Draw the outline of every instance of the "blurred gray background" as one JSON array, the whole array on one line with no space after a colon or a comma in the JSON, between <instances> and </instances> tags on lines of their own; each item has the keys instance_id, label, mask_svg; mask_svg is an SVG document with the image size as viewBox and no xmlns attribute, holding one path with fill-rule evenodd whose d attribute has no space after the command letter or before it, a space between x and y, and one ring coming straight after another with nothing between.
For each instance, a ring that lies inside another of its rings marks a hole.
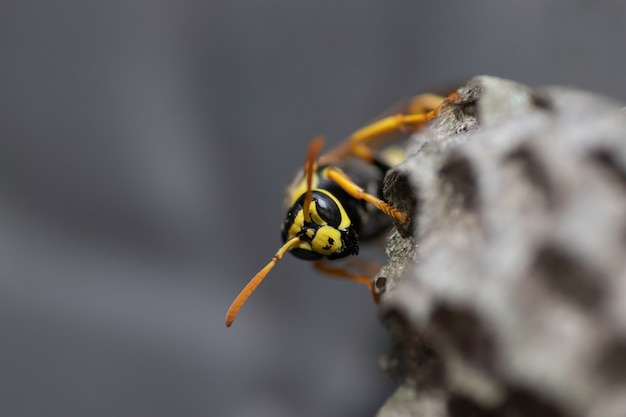
<instances>
[{"instance_id":1,"label":"blurred gray background","mask_svg":"<svg viewBox=\"0 0 626 417\"><path fill-rule=\"evenodd\" d=\"M359 285L314 274L309 264L289 256L275 269L246 306L232 328L224 327L224 313L235 295L278 248L284 189L301 163L307 142L320 133L333 145L392 104L415 93L459 85L476 74L499 75L532 85L563 84L626 99L626 1L485 0L469 2L382 1L368 0L299 2L285 1L123 1L91 2L69 1L4 1L0 10L0 416L372 416L394 387L375 365L389 345L368 292Z\"/></svg>"}]
</instances>

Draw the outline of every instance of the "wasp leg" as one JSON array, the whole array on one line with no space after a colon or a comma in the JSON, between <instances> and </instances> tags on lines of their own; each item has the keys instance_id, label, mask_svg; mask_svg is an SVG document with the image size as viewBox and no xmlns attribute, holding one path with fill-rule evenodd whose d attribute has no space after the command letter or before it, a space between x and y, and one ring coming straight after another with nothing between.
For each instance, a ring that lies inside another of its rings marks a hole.
<instances>
[{"instance_id":1,"label":"wasp leg","mask_svg":"<svg viewBox=\"0 0 626 417\"><path fill-rule=\"evenodd\" d=\"M350 279L367 286L374 299L375 303L378 304L379 300L379 294L375 290L373 286L371 278L366 276L353 273L343 268L337 267L333 267L329 266L327 260L320 260L313 263L315 268L315 269L330 276Z\"/></svg>"},{"instance_id":2,"label":"wasp leg","mask_svg":"<svg viewBox=\"0 0 626 417\"><path fill-rule=\"evenodd\" d=\"M409 216L401 210L396 208L373 195L368 193L362 188L355 183L343 172L331 166L327 171L326 176L337 184L350 195L356 199L365 201L377 207L380 211L403 223L408 222Z\"/></svg>"},{"instance_id":3,"label":"wasp leg","mask_svg":"<svg viewBox=\"0 0 626 417\"><path fill-rule=\"evenodd\" d=\"M370 124L360 129L353 133L349 140L351 146L366 144L389 133L406 131L413 132L417 130L426 122L436 117L442 104L446 102L447 98L433 94L419 94L409 100L405 112L403 112L385 117ZM457 94L453 93L449 97Z\"/></svg>"},{"instance_id":4,"label":"wasp leg","mask_svg":"<svg viewBox=\"0 0 626 417\"><path fill-rule=\"evenodd\" d=\"M435 118L439 113L442 106L448 103L454 102L458 100L458 93L454 92L445 98L434 94L423 94L417 95L410 99L406 108L406 112L396 114L382 118L354 132L348 140L343 144L329 152L320 159L320 163L325 164L334 162L347 155L352 154L359 157L364 153L361 149L371 143L393 132L403 132L412 133L417 131L427 122Z\"/></svg>"}]
</instances>

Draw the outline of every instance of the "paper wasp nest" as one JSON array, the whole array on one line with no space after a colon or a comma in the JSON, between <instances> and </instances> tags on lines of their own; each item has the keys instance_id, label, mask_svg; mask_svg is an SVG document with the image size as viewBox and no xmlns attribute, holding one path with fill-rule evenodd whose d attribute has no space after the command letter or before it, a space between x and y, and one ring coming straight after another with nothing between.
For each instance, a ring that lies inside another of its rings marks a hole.
<instances>
[{"instance_id":1,"label":"paper wasp nest","mask_svg":"<svg viewBox=\"0 0 626 417\"><path fill-rule=\"evenodd\" d=\"M462 101L448 106L433 124L413 137L409 149L411 157L387 176L386 197L401 208L415 207L411 228L392 235L388 243L390 262L381 272L377 284L386 289L379 308L391 332L395 348L382 361L383 368L398 382L399 388L379 412L378 416L626 416L626 116L620 105L594 95L563 88L532 89L515 83L490 77L477 77L459 90Z\"/></svg>"}]
</instances>

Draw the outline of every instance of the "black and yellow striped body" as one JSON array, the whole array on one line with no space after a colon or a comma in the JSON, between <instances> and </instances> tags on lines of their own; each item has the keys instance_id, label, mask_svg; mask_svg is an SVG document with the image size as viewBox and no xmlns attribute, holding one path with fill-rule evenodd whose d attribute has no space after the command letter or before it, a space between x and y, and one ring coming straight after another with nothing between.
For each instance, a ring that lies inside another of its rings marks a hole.
<instances>
[{"instance_id":1,"label":"black and yellow striped body","mask_svg":"<svg viewBox=\"0 0 626 417\"><path fill-rule=\"evenodd\" d=\"M309 222L305 222L303 210L306 188L305 182L301 174L287 192L288 212L282 228L283 243L294 237L300 237L300 242L289 251L294 255L304 260L318 260L324 258L331 260L358 254L360 239L367 239L379 234L391 225L391 219L374 207L351 196L334 181L327 177L329 166L320 166L314 171L312 190L312 199L309 209L311 218ZM335 169L339 169L360 187L369 193L382 198L382 185L385 173L390 168L385 162L379 161L374 165L354 158L349 158L340 164L331 166Z\"/></svg>"}]
</instances>

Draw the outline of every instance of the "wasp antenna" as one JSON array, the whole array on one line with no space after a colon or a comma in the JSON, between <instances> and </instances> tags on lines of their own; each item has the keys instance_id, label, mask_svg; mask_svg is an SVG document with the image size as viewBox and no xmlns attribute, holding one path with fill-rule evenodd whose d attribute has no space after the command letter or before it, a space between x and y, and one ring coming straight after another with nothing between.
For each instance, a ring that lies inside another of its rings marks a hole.
<instances>
[{"instance_id":1,"label":"wasp antenna","mask_svg":"<svg viewBox=\"0 0 626 417\"><path fill-rule=\"evenodd\" d=\"M312 200L312 182L317 163L318 156L324 145L324 140L320 135L312 140L307 151L304 171L305 169L306 187L306 192L303 204L303 215L305 222L310 222L310 218L309 207Z\"/></svg>"},{"instance_id":2,"label":"wasp antenna","mask_svg":"<svg viewBox=\"0 0 626 417\"><path fill-rule=\"evenodd\" d=\"M299 237L294 237L286 242L277 252L268 264L254 276L242 290L232 303L227 312L225 321L227 327L230 327L235 319L239 311L250 296L258 286L264 279L269 272L282 258L285 253L300 241Z\"/></svg>"}]
</instances>

